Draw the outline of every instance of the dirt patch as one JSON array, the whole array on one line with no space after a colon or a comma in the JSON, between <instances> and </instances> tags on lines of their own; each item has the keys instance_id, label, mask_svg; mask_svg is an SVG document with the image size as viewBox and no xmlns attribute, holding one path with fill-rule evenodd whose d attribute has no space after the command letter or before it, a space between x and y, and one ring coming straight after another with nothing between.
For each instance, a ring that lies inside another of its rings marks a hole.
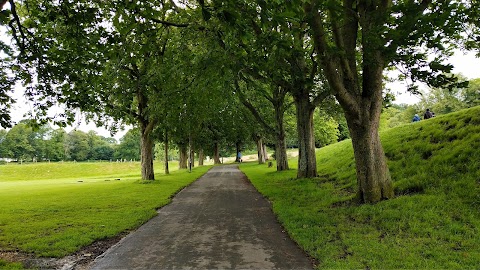
<instances>
[{"instance_id":1,"label":"dirt patch","mask_svg":"<svg viewBox=\"0 0 480 270\"><path fill-rule=\"evenodd\" d=\"M107 239L97 241L90 245L71 255L66 256L62 258L50 258L38 257L33 254L17 251L0 251L0 259L10 262L21 262L26 269L51 269L74 270L84 270L89 268L94 260L112 246L119 242L124 237L128 234L128 231L117 236Z\"/></svg>"}]
</instances>

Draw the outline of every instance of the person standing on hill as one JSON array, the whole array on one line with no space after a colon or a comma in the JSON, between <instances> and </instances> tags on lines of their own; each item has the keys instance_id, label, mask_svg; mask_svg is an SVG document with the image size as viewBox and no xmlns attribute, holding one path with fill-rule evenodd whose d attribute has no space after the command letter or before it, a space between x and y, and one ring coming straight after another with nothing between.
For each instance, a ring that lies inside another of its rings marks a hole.
<instances>
[{"instance_id":1,"label":"person standing on hill","mask_svg":"<svg viewBox=\"0 0 480 270\"><path fill-rule=\"evenodd\" d=\"M415 115L412 120L412 122L417 122L421 120L421 119L418 114L415 114Z\"/></svg>"},{"instance_id":2,"label":"person standing on hill","mask_svg":"<svg viewBox=\"0 0 480 270\"><path fill-rule=\"evenodd\" d=\"M427 108L425 113L424 115L424 119L429 119L435 116L434 115L430 110L430 109Z\"/></svg>"}]
</instances>

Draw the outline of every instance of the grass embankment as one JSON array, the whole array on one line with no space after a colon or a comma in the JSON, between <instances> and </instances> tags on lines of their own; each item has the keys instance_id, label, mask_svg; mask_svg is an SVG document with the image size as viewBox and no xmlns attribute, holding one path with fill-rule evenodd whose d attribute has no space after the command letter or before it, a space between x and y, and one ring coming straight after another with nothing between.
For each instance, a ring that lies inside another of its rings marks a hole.
<instances>
[{"instance_id":1,"label":"grass embankment","mask_svg":"<svg viewBox=\"0 0 480 270\"><path fill-rule=\"evenodd\" d=\"M161 173L161 164L155 164L156 172L156 180L148 183L140 181L140 163L64 163L9 165L0 165L0 200L3 204L0 208L0 251L20 251L42 256L61 257L74 252L95 241L108 238L137 227L156 215L156 209L167 204L172 195L198 178L208 170L211 166L196 167L191 174L186 171L173 171L169 176Z\"/></svg>"},{"instance_id":2,"label":"grass embankment","mask_svg":"<svg viewBox=\"0 0 480 270\"><path fill-rule=\"evenodd\" d=\"M294 180L297 171L276 172L264 165L242 164L241 168L260 192L269 198L278 217L292 237L313 257L319 261L318 268L367 269L414 269L419 268L442 269L477 269L480 265L480 106L436 118L406 125L383 132L381 137L394 183L396 198L371 205L358 205L353 202L356 186L353 153L351 141L346 141L323 148L317 151L319 178Z\"/></svg>"}]
</instances>

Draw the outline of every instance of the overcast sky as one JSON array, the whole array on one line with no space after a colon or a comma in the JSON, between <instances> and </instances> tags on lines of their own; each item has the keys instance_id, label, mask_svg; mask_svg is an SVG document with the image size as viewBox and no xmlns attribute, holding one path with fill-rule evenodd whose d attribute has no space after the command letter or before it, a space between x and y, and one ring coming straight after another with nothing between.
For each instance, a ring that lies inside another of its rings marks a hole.
<instances>
[{"instance_id":1,"label":"overcast sky","mask_svg":"<svg viewBox=\"0 0 480 270\"><path fill-rule=\"evenodd\" d=\"M458 51L454 55L449 62L454 66L453 73L456 74L461 74L468 79L473 79L480 78L480 58L476 58L475 53L471 52L465 53ZM414 104L421 100L417 97L406 92L407 86L403 83L395 82L387 84L388 88L392 89L396 97L395 103L399 104L403 103L410 104Z\"/></svg>"}]
</instances>

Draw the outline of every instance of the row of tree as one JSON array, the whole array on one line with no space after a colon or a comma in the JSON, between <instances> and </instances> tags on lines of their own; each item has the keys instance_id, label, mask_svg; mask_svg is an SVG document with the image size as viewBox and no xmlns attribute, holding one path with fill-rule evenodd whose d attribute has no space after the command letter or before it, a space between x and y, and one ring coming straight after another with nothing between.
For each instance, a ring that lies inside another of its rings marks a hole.
<instances>
[{"instance_id":1,"label":"row of tree","mask_svg":"<svg viewBox=\"0 0 480 270\"><path fill-rule=\"evenodd\" d=\"M163 141L167 153L170 141L180 148L181 165L196 151L200 157L208 150L218 163L219 145L225 142L234 144L238 152L247 137L257 141L260 163L265 139L274 141L278 170L287 170L285 112L294 106L299 153L297 178L318 176L315 153L314 111L319 107L325 115L342 107L355 153L359 201L374 202L393 197L393 190L390 175L378 134L380 115L383 105L383 70L393 66L403 66L413 81L423 80L432 86L461 86L456 77L447 74L453 68L443 61L456 43L478 49L479 5L478 1L457 1L423 0L419 1L367 0L322 1L318 0L268 1L261 0L191 1L55 1L27 0L21 2L10 0L11 9L1 13L2 21L9 21L10 32L15 40L16 55L7 45L0 48L12 58L4 64L15 78L3 72L3 83L8 86L16 78L28 86L26 95L35 101L37 114L32 116L42 121L50 120L46 111L57 101L69 108L80 108L99 124L111 123L113 131L121 122L139 127L141 140L142 179L154 179L152 150L155 141ZM73 114L68 109L62 118L52 119L59 124L73 120ZM8 1L0 1L2 7Z\"/></svg>"},{"instance_id":2,"label":"row of tree","mask_svg":"<svg viewBox=\"0 0 480 270\"><path fill-rule=\"evenodd\" d=\"M94 131L85 132L78 130L73 130L67 133L63 128L54 129L47 125L36 127L24 119L10 130L0 129L0 158L8 158L18 161L76 161L99 160L140 160L140 133L138 129L131 129L120 139L119 143L113 138L100 136ZM348 138L348 133L341 136L342 122L338 123L336 119L320 111L315 116L316 147L320 147ZM170 160L179 158L176 144L166 155L164 151L164 142L156 144L154 151L154 158L158 160L165 160L165 155ZM293 121L294 115L289 114L287 122L288 127L286 140L288 147L296 148L298 144L294 131L295 125ZM221 157L235 156L237 150L235 145L226 143L218 150ZM241 138L244 142L241 147L242 151L252 151L255 147L253 143L255 138ZM266 141L267 145L275 145L271 142Z\"/></svg>"}]
</instances>

